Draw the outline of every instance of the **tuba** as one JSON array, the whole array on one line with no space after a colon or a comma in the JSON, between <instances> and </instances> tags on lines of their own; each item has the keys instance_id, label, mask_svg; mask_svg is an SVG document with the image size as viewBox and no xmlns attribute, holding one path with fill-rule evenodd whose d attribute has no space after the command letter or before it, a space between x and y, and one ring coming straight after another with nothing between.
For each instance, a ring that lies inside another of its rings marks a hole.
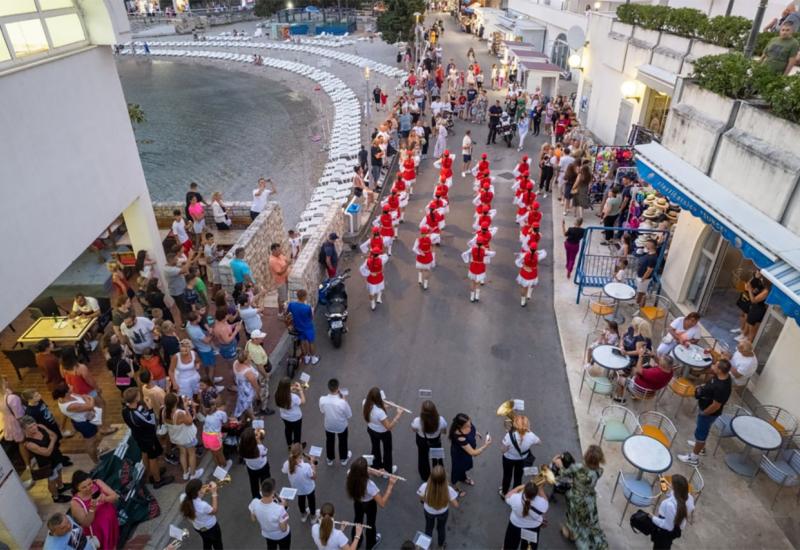
<instances>
[{"instance_id":1,"label":"tuba","mask_svg":"<svg viewBox=\"0 0 800 550\"><path fill-rule=\"evenodd\" d=\"M534 475L530 480L538 487L542 486L543 484L556 485L556 479L554 474L550 468L546 465L542 465L539 469L538 473Z\"/></svg>"},{"instance_id":2,"label":"tuba","mask_svg":"<svg viewBox=\"0 0 800 550\"><path fill-rule=\"evenodd\" d=\"M497 416L505 417L504 421L504 425L506 430L510 430L512 428L513 420L515 415L513 407L514 407L514 400L507 400L500 405L497 410L496 413Z\"/></svg>"}]
</instances>

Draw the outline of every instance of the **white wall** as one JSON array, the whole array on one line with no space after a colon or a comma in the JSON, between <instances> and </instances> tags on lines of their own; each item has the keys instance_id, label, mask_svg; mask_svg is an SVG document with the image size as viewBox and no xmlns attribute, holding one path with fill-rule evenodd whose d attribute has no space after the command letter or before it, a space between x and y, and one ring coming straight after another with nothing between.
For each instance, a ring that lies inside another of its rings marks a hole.
<instances>
[{"instance_id":1,"label":"white wall","mask_svg":"<svg viewBox=\"0 0 800 550\"><path fill-rule=\"evenodd\" d=\"M550 6L529 0L508 0L508 8L532 19L546 27L545 54L549 57L552 52L553 43L559 34L567 32L571 27L576 26L586 30L588 22L588 18L583 11L577 12L568 11L559 9L560 5L559 0L553 0Z\"/></svg>"},{"instance_id":2,"label":"white wall","mask_svg":"<svg viewBox=\"0 0 800 550\"><path fill-rule=\"evenodd\" d=\"M679 215L671 241L670 250L661 281L664 293L677 303L682 301L690 281L690 276L693 271L700 249L700 240L705 234L706 224L700 219L684 209Z\"/></svg>"},{"instance_id":3,"label":"white wall","mask_svg":"<svg viewBox=\"0 0 800 550\"><path fill-rule=\"evenodd\" d=\"M748 387L761 404L777 405L785 408L797 418L800 418L800 402L797 398L798 388L800 388L800 371L797 358L800 354L800 329L793 319L787 319L786 323L761 374L755 383Z\"/></svg>"},{"instance_id":4,"label":"white wall","mask_svg":"<svg viewBox=\"0 0 800 550\"><path fill-rule=\"evenodd\" d=\"M0 327L4 327L51 283L120 213L140 196L148 194L111 48L100 47L0 76L0 94L4 107L0 112L0 201L4 208L0 221L0 231L6 243L0 269Z\"/></svg>"}]
</instances>

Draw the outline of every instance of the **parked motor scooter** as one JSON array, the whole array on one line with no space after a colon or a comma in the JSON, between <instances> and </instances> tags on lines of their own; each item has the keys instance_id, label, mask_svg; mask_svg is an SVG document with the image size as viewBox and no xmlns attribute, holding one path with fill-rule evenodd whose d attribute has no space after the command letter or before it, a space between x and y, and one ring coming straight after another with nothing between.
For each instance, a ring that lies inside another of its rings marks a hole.
<instances>
[{"instance_id":1,"label":"parked motor scooter","mask_svg":"<svg viewBox=\"0 0 800 550\"><path fill-rule=\"evenodd\" d=\"M347 331L346 327L346 323L348 315L347 306L347 294L345 285L345 281L349 276L350 269L347 269L340 274L325 280L320 284L318 294L318 300L319 304L326 307L325 315L328 325L328 334L334 347L339 348L342 343L343 334Z\"/></svg>"}]
</instances>

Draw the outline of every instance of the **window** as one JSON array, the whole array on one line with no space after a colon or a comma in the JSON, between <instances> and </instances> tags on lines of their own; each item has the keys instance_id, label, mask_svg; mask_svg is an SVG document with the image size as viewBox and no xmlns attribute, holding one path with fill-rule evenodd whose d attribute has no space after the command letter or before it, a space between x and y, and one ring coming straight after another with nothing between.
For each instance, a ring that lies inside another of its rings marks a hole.
<instances>
[{"instance_id":1,"label":"window","mask_svg":"<svg viewBox=\"0 0 800 550\"><path fill-rule=\"evenodd\" d=\"M562 33L558 35L553 45L551 58L551 62L564 70L568 70L568 59L570 55L570 49L568 44L566 35Z\"/></svg>"},{"instance_id":2,"label":"window","mask_svg":"<svg viewBox=\"0 0 800 550\"><path fill-rule=\"evenodd\" d=\"M40 19L25 20L6 24L6 30L16 57L23 57L47 51L49 48L42 24Z\"/></svg>"},{"instance_id":3,"label":"window","mask_svg":"<svg viewBox=\"0 0 800 550\"><path fill-rule=\"evenodd\" d=\"M11 64L19 60L33 60L52 53L57 53L71 46L86 44L88 38L74 0L0 0L0 66Z\"/></svg>"},{"instance_id":4,"label":"window","mask_svg":"<svg viewBox=\"0 0 800 550\"><path fill-rule=\"evenodd\" d=\"M33 0L0 0L0 16L17 15L19 14L32 13L36 11L36 6Z\"/></svg>"},{"instance_id":5,"label":"window","mask_svg":"<svg viewBox=\"0 0 800 550\"><path fill-rule=\"evenodd\" d=\"M50 17L45 20L52 43L54 47L59 47L77 42L83 41L85 38L84 32L78 16L74 13L54 17Z\"/></svg>"}]
</instances>

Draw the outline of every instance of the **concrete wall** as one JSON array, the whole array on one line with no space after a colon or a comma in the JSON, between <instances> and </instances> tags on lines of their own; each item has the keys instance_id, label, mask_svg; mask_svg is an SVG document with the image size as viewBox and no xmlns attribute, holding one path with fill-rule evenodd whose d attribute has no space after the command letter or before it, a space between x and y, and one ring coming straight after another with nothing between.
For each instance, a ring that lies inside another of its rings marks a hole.
<instances>
[{"instance_id":1,"label":"concrete wall","mask_svg":"<svg viewBox=\"0 0 800 550\"><path fill-rule=\"evenodd\" d=\"M581 6L580 11L567 11L561 0L540 1L524 0L508 0L508 8L521 14L545 26L546 28L544 53L550 57L554 42L561 33L566 34L571 27L577 26L586 31L588 19Z\"/></svg>"},{"instance_id":2,"label":"concrete wall","mask_svg":"<svg viewBox=\"0 0 800 550\"><path fill-rule=\"evenodd\" d=\"M0 295L0 327L4 327L81 254L120 213L148 193L116 68L110 48L93 48L88 50L0 76L0 95L6 108L0 110L0 203L5 207L0 222L0 232L8 241L0 267L0 285L7 290Z\"/></svg>"},{"instance_id":3,"label":"concrete wall","mask_svg":"<svg viewBox=\"0 0 800 550\"><path fill-rule=\"evenodd\" d=\"M230 267L230 262L234 257L235 251L239 248L245 248L245 260L251 268L252 276L256 283L264 289L274 288L268 265L271 244L276 242L281 244L284 252L288 258L289 252L287 234L284 226L281 208L276 202L269 202L264 210L249 226L221 261L219 265L220 279L219 283L229 292L233 289L234 281Z\"/></svg>"},{"instance_id":4,"label":"concrete wall","mask_svg":"<svg viewBox=\"0 0 800 550\"><path fill-rule=\"evenodd\" d=\"M680 213L674 230L670 247L670 251L661 280L664 293L677 303L683 301L690 282L690 276L694 270L700 250L701 238L706 235L705 231L706 225L703 221L684 210Z\"/></svg>"},{"instance_id":5,"label":"concrete wall","mask_svg":"<svg viewBox=\"0 0 800 550\"><path fill-rule=\"evenodd\" d=\"M793 319L787 319L786 323L760 376L748 386L750 390L760 403L782 406L797 418L800 418L800 402L797 398L797 390L800 386L800 371L797 367L797 359L800 352L800 329Z\"/></svg>"},{"instance_id":6,"label":"concrete wall","mask_svg":"<svg viewBox=\"0 0 800 550\"><path fill-rule=\"evenodd\" d=\"M340 236L344 233L345 219L343 210L337 206L332 205L323 217L322 221L311 238L306 242L297 259L293 265L289 275L289 285L290 299L294 297L297 290L304 289L309 293L309 302L312 306L316 306L317 300L317 290L320 283L326 276L318 260L319 249L332 231ZM341 254L342 248L342 242L340 238L337 242L337 249Z\"/></svg>"}]
</instances>

